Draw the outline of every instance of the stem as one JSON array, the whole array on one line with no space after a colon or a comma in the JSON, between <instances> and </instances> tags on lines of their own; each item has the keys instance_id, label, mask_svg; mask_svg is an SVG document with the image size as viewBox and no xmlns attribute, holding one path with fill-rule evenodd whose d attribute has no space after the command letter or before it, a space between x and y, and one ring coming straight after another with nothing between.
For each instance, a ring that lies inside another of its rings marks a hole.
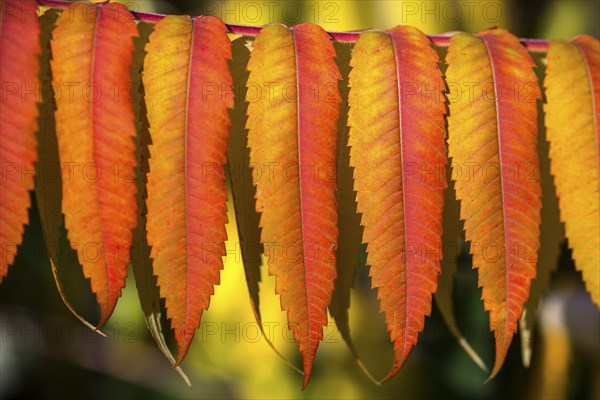
<instances>
[{"instance_id":1,"label":"stem","mask_svg":"<svg viewBox=\"0 0 600 400\"><path fill-rule=\"evenodd\" d=\"M230 33L246 36L257 36L263 27L234 24L225 24L228 28ZM533 39L521 38L520 41L530 52L546 52L550 41L543 39ZM361 32L356 31L354 32L327 32L331 37L338 42L353 43L357 41ZM151 23L156 23L165 17L165 15L131 11L135 18L141 21ZM38 5L50 7L63 10L74 3L62 0L36 0ZM433 44L439 47L448 47L450 43L450 37L455 33L449 33L438 35L427 35Z\"/></svg>"}]
</instances>

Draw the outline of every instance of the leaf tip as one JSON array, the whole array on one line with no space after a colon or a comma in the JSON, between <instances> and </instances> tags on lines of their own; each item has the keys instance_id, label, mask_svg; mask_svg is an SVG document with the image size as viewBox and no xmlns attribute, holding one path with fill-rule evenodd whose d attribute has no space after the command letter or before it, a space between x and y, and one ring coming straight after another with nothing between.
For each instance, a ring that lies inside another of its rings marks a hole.
<instances>
[{"instance_id":1,"label":"leaf tip","mask_svg":"<svg viewBox=\"0 0 600 400\"><path fill-rule=\"evenodd\" d=\"M369 380L372 383L377 386L381 386L381 381L379 381L373 377L373 376L368 369L360 359L356 355L355 361L358 366L364 374Z\"/></svg>"},{"instance_id":2,"label":"leaf tip","mask_svg":"<svg viewBox=\"0 0 600 400\"><path fill-rule=\"evenodd\" d=\"M101 312L101 319L95 327L90 327L96 332L97 332L101 333L101 329L105 326L109 319L112 314L112 310L105 310L103 306Z\"/></svg>"},{"instance_id":3,"label":"leaf tip","mask_svg":"<svg viewBox=\"0 0 600 400\"><path fill-rule=\"evenodd\" d=\"M304 391L307 386L311 376L312 369L314 357L314 353L310 354L303 353L303 376L302 391Z\"/></svg>"},{"instance_id":4,"label":"leaf tip","mask_svg":"<svg viewBox=\"0 0 600 400\"><path fill-rule=\"evenodd\" d=\"M460 337L458 341L460 345L467 354L476 364L483 372L487 373L491 372L487 366L481 358L464 337Z\"/></svg>"},{"instance_id":5,"label":"leaf tip","mask_svg":"<svg viewBox=\"0 0 600 400\"><path fill-rule=\"evenodd\" d=\"M189 378L185 372L183 371L181 367L177 366L173 366L173 367L178 374L182 379L186 385L190 390L193 389L191 382Z\"/></svg>"},{"instance_id":6,"label":"leaf tip","mask_svg":"<svg viewBox=\"0 0 600 400\"><path fill-rule=\"evenodd\" d=\"M503 334L500 332L496 332L496 340L495 338L496 353L493 367L491 372L489 376L484 383L487 383L493 379L498 374L502 367L506 358L510 345L512 341L512 334L508 335Z\"/></svg>"},{"instance_id":7,"label":"leaf tip","mask_svg":"<svg viewBox=\"0 0 600 400\"><path fill-rule=\"evenodd\" d=\"M182 335L176 333L176 340L178 348L177 351L177 357L173 365L174 369L178 367L186 356L188 352L190 346L194 335L193 329L191 334L186 333Z\"/></svg>"},{"instance_id":8,"label":"leaf tip","mask_svg":"<svg viewBox=\"0 0 600 400\"><path fill-rule=\"evenodd\" d=\"M100 328L96 327L98 328L94 329L94 332L99 334L101 336L106 338L108 336L105 333L100 330Z\"/></svg>"},{"instance_id":9,"label":"leaf tip","mask_svg":"<svg viewBox=\"0 0 600 400\"><path fill-rule=\"evenodd\" d=\"M379 382L379 384L383 383L395 376L405 363L412 349L412 345L408 343L403 343L401 346L401 350L396 348L395 354L394 363L392 368L388 374L382 379Z\"/></svg>"}]
</instances>

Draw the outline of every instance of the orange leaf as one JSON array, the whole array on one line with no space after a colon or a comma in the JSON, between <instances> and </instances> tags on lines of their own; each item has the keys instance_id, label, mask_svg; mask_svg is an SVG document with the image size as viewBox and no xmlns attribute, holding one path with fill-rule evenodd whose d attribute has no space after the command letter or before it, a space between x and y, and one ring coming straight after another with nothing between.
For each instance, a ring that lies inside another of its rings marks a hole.
<instances>
[{"instance_id":1,"label":"orange leaf","mask_svg":"<svg viewBox=\"0 0 600 400\"><path fill-rule=\"evenodd\" d=\"M444 86L441 73L437 65L438 57L425 35L415 28L400 26L386 32L363 32L356 44L351 62L353 69L350 74L349 114L351 163L354 167L355 187L357 194L358 212L362 213L363 241L367 243L367 257L373 287L378 289L378 297L395 350L394 366L384 380L391 378L403 365L424 326L424 317L431 312L431 296L436 289L441 257L442 216L444 200L446 152L445 141L445 100L442 93Z\"/></svg>"},{"instance_id":2,"label":"orange leaf","mask_svg":"<svg viewBox=\"0 0 600 400\"><path fill-rule=\"evenodd\" d=\"M208 307L214 288L219 282L226 237L225 225L227 221L226 205L227 197L223 165L226 160L226 147L230 122L227 108L234 106L231 90L232 81L227 62L231 57L231 49L226 27L219 19L212 17L169 16L157 23L146 48L148 53L144 63L143 83L152 140L147 189L147 229L154 271L158 278L161 297L166 299L167 316L170 320L178 345L177 365L185 357L202 314Z\"/></svg>"},{"instance_id":3,"label":"orange leaf","mask_svg":"<svg viewBox=\"0 0 600 400\"><path fill-rule=\"evenodd\" d=\"M276 291L281 297L281 308L287 312L289 326L293 331L303 358L304 376L303 386L307 385L318 345L323 336L322 327L327 324L327 307L330 302L336 273L334 253L337 239L337 222L335 185L337 137L340 97L337 83L341 76L334 61L335 51L329 37L319 26L311 24L303 24L290 29L281 25L270 25L262 29L256 38L248 66L250 73L246 98L249 103L247 124L251 163L254 167L253 179L257 189L256 209L260 213L261 239L268 257L269 271L276 279Z\"/></svg>"},{"instance_id":4,"label":"orange leaf","mask_svg":"<svg viewBox=\"0 0 600 400\"><path fill-rule=\"evenodd\" d=\"M0 140L1 194L0 201L0 283L7 274L8 266L12 264L16 255L17 247L21 244L24 227L28 222L28 209L31 205L29 192L34 186L34 164L37 159L35 134L37 126L39 84L38 79L39 67L38 56L41 50L39 41L40 27L36 12L36 3L32 0L5 0L0 6L0 83L1 87Z\"/></svg>"},{"instance_id":5,"label":"orange leaf","mask_svg":"<svg viewBox=\"0 0 600 400\"><path fill-rule=\"evenodd\" d=\"M102 314L98 327L103 326L113 312L125 282L133 229L137 223L134 174L136 164L133 138L136 134L131 99L130 67L132 62L133 37L138 35L136 25L126 6L115 4L99 5L77 4L64 11L58 19L51 44L53 58L51 64L56 95L56 125L62 173L63 191L62 209L71 246L76 250L85 276L91 280L91 286L100 305Z\"/></svg>"},{"instance_id":6,"label":"orange leaf","mask_svg":"<svg viewBox=\"0 0 600 400\"><path fill-rule=\"evenodd\" d=\"M289 367L302 374L301 370L291 363L275 346L264 329L260 306L259 284L261 280L261 271L263 247L260 242L260 231L259 222L260 216L256 211L256 189L251 178L251 169L249 163L249 150L247 146L247 132L245 127L248 104L244 101L237 101L230 113L232 123L229 138L227 152L228 169L238 234L240 251L246 279L252 310L263 338L272 349ZM245 98L249 73L246 67L250 56L247 38L241 37L231 42L233 62L230 67L233 80L242 90L240 97Z\"/></svg>"},{"instance_id":7,"label":"orange leaf","mask_svg":"<svg viewBox=\"0 0 600 400\"><path fill-rule=\"evenodd\" d=\"M545 82L547 102L545 108L547 135L550 145L551 172L555 177L561 217L565 224L565 230L577 269L581 271L583 279L594 303L600 308L600 41L589 36L581 36L569 42L560 40L552 41L547 54L548 61Z\"/></svg>"},{"instance_id":8,"label":"orange leaf","mask_svg":"<svg viewBox=\"0 0 600 400\"><path fill-rule=\"evenodd\" d=\"M470 250L473 255L473 266L478 268L484 308L490 312L490 327L495 334L496 356L490 379L494 377L502 366L529 293L530 282L536 273L537 253L539 246L541 195L539 164L537 156L537 115L536 100L540 98L540 92L533 69L534 61L515 37L503 29L483 31L476 36L459 34L452 37L447 59L449 65L446 74L449 89L450 115L448 119L449 145L457 196L461 203L461 219L465 220L466 239L471 242Z\"/></svg>"}]
</instances>

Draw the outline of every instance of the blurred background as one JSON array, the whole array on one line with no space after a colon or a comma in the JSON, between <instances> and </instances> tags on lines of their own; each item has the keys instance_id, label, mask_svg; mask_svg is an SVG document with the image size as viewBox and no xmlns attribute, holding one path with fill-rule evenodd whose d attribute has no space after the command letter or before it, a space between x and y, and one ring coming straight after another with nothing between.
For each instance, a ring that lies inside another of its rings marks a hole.
<instances>
[{"instance_id":1,"label":"blurred background","mask_svg":"<svg viewBox=\"0 0 600 400\"><path fill-rule=\"evenodd\" d=\"M436 304L409 359L397 376L381 386L374 386L358 367L331 319L318 352L311 381L306 390L301 392L301 376L289 367L270 349L255 323L238 247L234 239L227 243L228 254L221 279L182 367L193 385L189 389L157 347L147 329L132 273L113 317L103 330L108 337L103 338L82 325L63 305L53 279L35 201L17 259L0 288L0 398L118 398L122 399L217 398L450 398L470 399L547 398L567 399L600 398L600 315L582 286L580 274L576 272L559 223L547 159L547 147L543 141L540 146L544 192L541 275L532 288L540 294L541 307L534 327L524 340L532 349L530 368L523 367L520 338L516 336L503 369L493 381L483 384L487 376L461 349L445 323ZM227 23L257 25L276 22L292 25L311 21L330 31L358 30L372 28L386 29L401 24L414 25L429 35L458 30L473 32L493 27L505 27L520 38L569 38L586 33L599 38L599 1L382 1L274 0L270 1L123 0L132 10L170 14L215 15ZM350 327L357 350L367 367L379 379L392 367L392 347L368 275L364 254L357 268L350 312ZM463 243L452 288L456 324L487 365L492 365L494 356L493 339L467 248ZM302 364L274 291L274 281L262 266L261 311L266 331L276 347L298 367ZM77 267L59 268L66 294L78 311L92 321L98 321L98 309L88 284ZM229 203L228 237L237 238L236 219ZM167 321L162 317L167 341L175 349ZM537 55L538 72L543 74L544 55ZM336 47L349 55L350 45Z\"/></svg>"}]
</instances>

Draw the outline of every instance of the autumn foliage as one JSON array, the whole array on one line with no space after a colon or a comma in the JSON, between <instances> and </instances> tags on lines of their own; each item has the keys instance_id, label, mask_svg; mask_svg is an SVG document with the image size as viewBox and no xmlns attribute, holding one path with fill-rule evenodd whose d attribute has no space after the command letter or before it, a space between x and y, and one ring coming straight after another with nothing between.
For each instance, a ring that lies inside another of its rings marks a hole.
<instances>
[{"instance_id":1,"label":"autumn foliage","mask_svg":"<svg viewBox=\"0 0 600 400\"><path fill-rule=\"evenodd\" d=\"M354 45L350 62L347 146L337 124L342 116L341 76L331 35L315 24L265 26L248 46L251 50L245 91L237 90L231 71L236 61L226 25L216 17L167 16L155 24L143 51L135 50L140 28L125 6L117 4L75 4L56 20L48 50L40 47L40 26L33 0L3 0L0 27L1 138L2 194L0 202L0 281L7 273L22 238L34 182L31 172L38 158L35 133L56 135L61 172L61 209L68 237L99 304L101 317L95 328L100 329L111 315L123 290L129 264L139 262L135 270L154 274L179 348L173 364L183 361L220 277L225 251L226 234L228 190L225 165L235 155L230 145L231 110L236 102L247 102L246 130L240 132L250 152L243 167L252 172L252 197L238 195L244 191L231 179L241 241L254 229L287 318L303 359L304 387L308 382L333 297L332 314L343 332L348 332L344 301L360 249L338 248L341 222L339 176L350 174L367 255L366 261L395 352L394 364L384 380L393 377L406 361L431 310L442 259L444 196L450 178L454 181L460 212L497 348L490 379L501 369L538 271L542 194L538 149L538 105L543 99L532 56L514 35L503 29L453 34L444 62L426 35L411 26L363 32ZM544 117L561 216L573 257L594 303L600 307L600 41L586 35L570 41L550 41L544 80ZM72 96L56 96L55 129L37 125L39 97L21 93L48 78L55 84L82 83ZM37 199L45 230L57 229L61 219L47 217L44 190L38 180ZM259 324L258 294L251 283L258 280L250 261L244 260L253 305ZM149 248L142 260L132 258L135 231L146 237ZM73 174L68 165L93 165L95 176ZM84 243L95 243L101 251L93 258L86 253ZM149 155L136 150L145 131ZM42 52L51 53L50 68L40 62ZM142 57L141 72L132 67Z\"/></svg>"}]
</instances>

